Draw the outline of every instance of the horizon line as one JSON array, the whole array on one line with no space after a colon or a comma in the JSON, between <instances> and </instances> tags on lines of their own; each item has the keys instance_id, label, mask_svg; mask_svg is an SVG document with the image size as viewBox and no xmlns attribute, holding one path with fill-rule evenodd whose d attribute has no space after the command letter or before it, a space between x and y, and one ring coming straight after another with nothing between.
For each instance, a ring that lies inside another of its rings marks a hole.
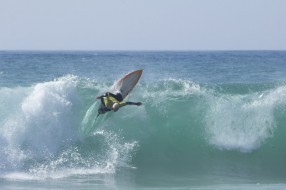
<instances>
[{"instance_id":1,"label":"horizon line","mask_svg":"<svg viewBox=\"0 0 286 190\"><path fill-rule=\"evenodd\" d=\"M198 50L192 49L188 50L184 49L180 50L180 49L167 50L169 49L163 50L165 49L157 50L152 49L148 50L139 50L133 49L135 50L123 49L122 50L116 49L93 49L95 50L89 49L84 49L80 50L72 49L37 49L39 50L33 49L10 49L4 50L6 49L0 49L0 52L10 51L11 52L13 51L17 52L15 51L29 52L27 51L34 52L49 52L47 51L54 52L61 52L59 51L66 52L109 52L188 52L211 51L209 52L214 51L286 51L286 49L196 49Z\"/></svg>"}]
</instances>

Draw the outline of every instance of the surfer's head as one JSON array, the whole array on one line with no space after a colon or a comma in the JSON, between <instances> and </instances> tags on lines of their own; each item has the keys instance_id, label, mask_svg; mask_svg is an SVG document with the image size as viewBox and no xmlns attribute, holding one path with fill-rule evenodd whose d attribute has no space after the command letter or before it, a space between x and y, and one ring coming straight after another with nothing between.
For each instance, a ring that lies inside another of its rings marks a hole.
<instances>
[{"instance_id":1,"label":"surfer's head","mask_svg":"<svg viewBox=\"0 0 286 190\"><path fill-rule=\"evenodd\" d=\"M114 112L118 111L119 107L120 107L118 103L114 103L112 107L112 109Z\"/></svg>"}]
</instances>

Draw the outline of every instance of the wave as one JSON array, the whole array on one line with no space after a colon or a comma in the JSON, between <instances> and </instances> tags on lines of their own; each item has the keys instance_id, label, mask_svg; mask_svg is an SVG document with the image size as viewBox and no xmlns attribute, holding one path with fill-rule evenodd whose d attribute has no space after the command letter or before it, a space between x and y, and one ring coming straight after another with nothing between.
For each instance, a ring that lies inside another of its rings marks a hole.
<instances>
[{"instance_id":1,"label":"wave","mask_svg":"<svg viewBox=\"0 0 286 190\"><path fill-rule=\"evenodd\" d=\"M163 168L183 168L187 170L200 171L205 167L209 169L215 166L229 167L221 162L234 160L243 157L251 164L253 158L264 156L261 163L272 162L280 163L286 155L280 151L284 146L283 139L285 121L286 84L198 84L192 81L177 79L166 79L156 82L139 84L129 96L127 100L143 102L143 106L126 106L116 113L111 113L95 125L97 103L94 96L104 93L112 84L100 82L71 75L67 75L52 81L40 83L28 87L0 88L1 109L0 120L0 163L1 177L6 178L36 179L55 178L61 178L76 174L81 175L107 173L115 174L121 168L135 168L140 171L151 169L166 170ZM273 155L283 155L278 158L269 158L269 152ZM82 131L83 125L88 127L87 134ZM249 163L243 160L238 162L242 165ZM209 160L209 155L214 155L213 159Z\"/></svg>"},{"instance_id":2,"label":"wave","mask_svg":"<svg viewBox=\"0 0 286 190\"><path fill-rule=\"evenodd\" d=\"M246 94L217 96L212 96L208 98L209 108L206 115L206 128L208 131L209 137L209 142L220 148L229 150L236 149L245 152L249 152L258 148L269 138L273 136L274 131L277 126L275 115L275 110L280 106L285 106L286 95L286 86L281 86L274 89L262 91L263 92L254 92Z\"/></svg>"},{"instance_id":3,"label":"wave","mask_svg":"<svg viewBox=\"0 0 286 190\"><path fill-rule=\"evenodd\" d=\"M40 83L31 87L1 88L0 93L1 98L5 100L5 104L1 104L1 116L0 141L1 145L0 152L1 161L0 168L4 177L19 177L25 179L35 179L65 177L77 173L89 174L94 173L114 173L116 167L127 165L125 160L129 158L130 153L136 145L136 141L128 142L124 142L119 135L111 131L104 130L95 132L92 137L84 137L79 131L82 113L89 102L84 102L85 98L89 99L93 95L89 94L83 96L79 91L84 92L85 88L89 88L90 83L87 80L82 88L79 80L76 76L66 76L49 82Z\"/></svg>"}]
</instances>

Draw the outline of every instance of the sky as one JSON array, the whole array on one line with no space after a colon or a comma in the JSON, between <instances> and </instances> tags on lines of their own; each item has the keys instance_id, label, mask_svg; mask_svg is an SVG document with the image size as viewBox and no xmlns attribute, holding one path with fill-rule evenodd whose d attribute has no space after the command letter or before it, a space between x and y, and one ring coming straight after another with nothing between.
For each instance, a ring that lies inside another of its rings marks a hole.
<instances>
[{"instance_id":1,"label":"sky","mask_svg":"<svg viewBox=\"0 0 286 190\"><path fill-rule=\"evenodd\" d=\"M137 51L144 50L269 50L286 50L286 0L0 0L0 50L133 50Z\"/></svg>"}]
</instances>

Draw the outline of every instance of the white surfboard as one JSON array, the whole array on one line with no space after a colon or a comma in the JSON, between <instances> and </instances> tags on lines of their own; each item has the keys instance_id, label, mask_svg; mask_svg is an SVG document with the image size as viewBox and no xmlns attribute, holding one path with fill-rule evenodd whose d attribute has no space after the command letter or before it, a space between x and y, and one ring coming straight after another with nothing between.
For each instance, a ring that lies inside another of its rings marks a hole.
<instances>
[{"instance_id":1,"label":"white surfboard","mask_svg":"<svg viewBox=\"0 0 286 190\"><path fill-rule=\"evenodd\" d=\"M133 71L127 74L122 78L115 82L111 88L111 92L114 93L120 91L122 95L123 99L130 93L135 86L139 80L142 74L143 70L142 69L138 69L140 70Z\"/></svg>"},{"instance_id":2,"label":"white surfboard","mask_svg":"<svg viewBox=\"0 0 286 190\"><path fill-rule=\"evenodd\" d=\"M100 101L96 101L87 111L83 120L81 124L81 128L80 128L83 133L83 134L87 135L103 124L103 122L107 120L110 116L109 112L105 114L100 117L97 118L97 107L100 106ZM133 71L127 74L123 77L115 82L112 87L111 86L110 92L115 93L119 91L121 92L123 99L129 94L138 82L142 74L143 70L139 69L140 70Z\"/></svg>"}]
</instances>

